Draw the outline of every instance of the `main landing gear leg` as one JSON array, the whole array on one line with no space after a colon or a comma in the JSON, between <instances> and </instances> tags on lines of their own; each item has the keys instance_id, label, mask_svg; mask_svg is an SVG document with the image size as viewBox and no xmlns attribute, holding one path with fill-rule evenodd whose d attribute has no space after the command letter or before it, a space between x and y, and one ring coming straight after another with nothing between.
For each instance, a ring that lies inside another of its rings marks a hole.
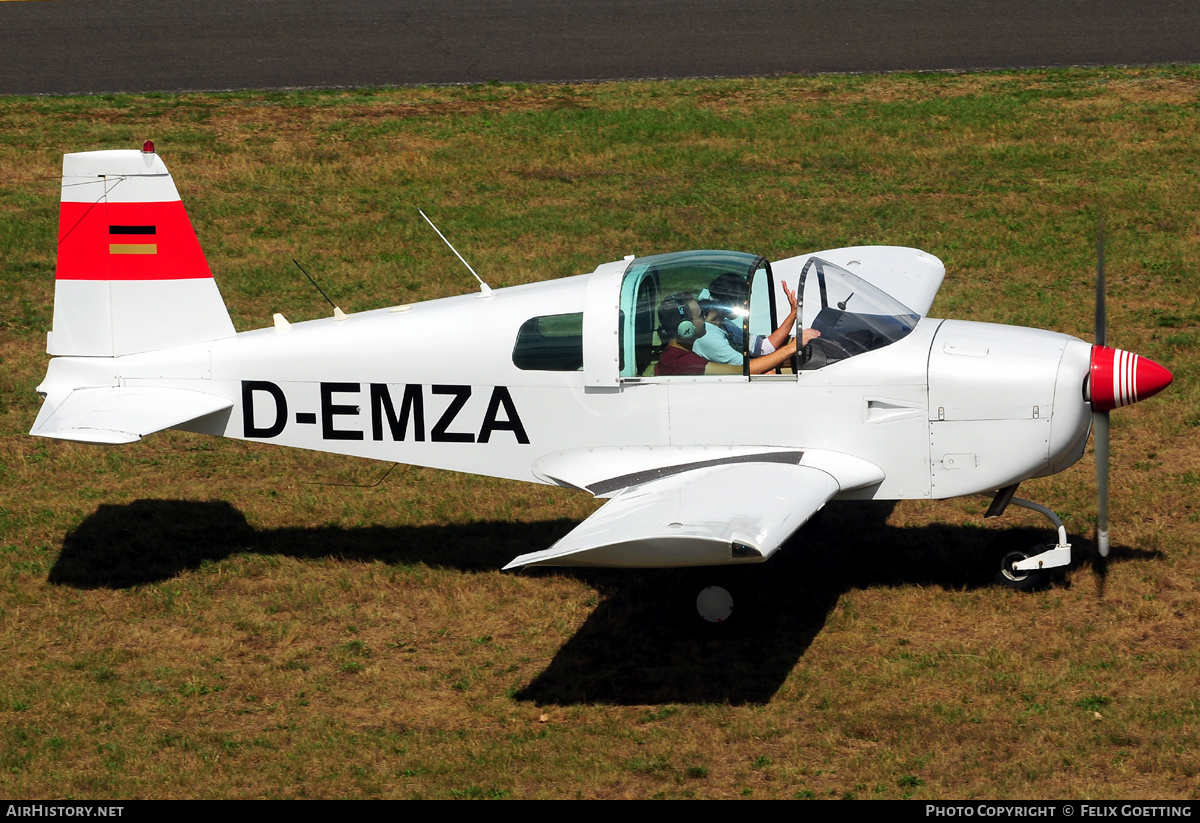
<instances>
[{"instance_id":1,"label":"main landing gear leg","mask_svg":"<svg viewBox=\"0 0 1200 823\"><path fill-rule=\"evenodd\" d=\"M1017 486L1013 485L998 491L985 517L993 517L1001 515L1010 503L1039 513L1049 519L1056 529L1058 537L1058 545L1050 546L1041 544L1033 546L1026 550L1020 549L1007 552L1001 560L1001 567L996 578L997 582L1015 589L1026 591L1038 588L1046 582L1048 570L1069 565L1071 558L1071 545L1067 540L1066 530L1060 518L1047 507L1014 496Z\"/></svg>"}]
</instances>

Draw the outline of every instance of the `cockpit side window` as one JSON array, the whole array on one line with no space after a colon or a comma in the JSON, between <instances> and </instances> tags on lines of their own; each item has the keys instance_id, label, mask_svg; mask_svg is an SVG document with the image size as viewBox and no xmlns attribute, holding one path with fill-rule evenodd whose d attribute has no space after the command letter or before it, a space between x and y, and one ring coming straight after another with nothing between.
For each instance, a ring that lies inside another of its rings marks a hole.
<instances>
[{"instance_id":1,"label":"cockpit side window","mask_svg":"<svg viewBox=\"0 0 1200 823\"><path fill-rule=\"evenodd\" d=\"M745 374L747 360L746 323L770 325L771 299L769 285L762 288L763 297L750 297L750 279L760 274L770 283L769 266L763 258L748 253L724 251L691 251L635 259L626 272L621 289L623 378L660 377L682 374ZM685 339L687 355L667 351L675 340ZM750 308L761 303L765 307L762 321L750 316ZM721 364L722 368L705 369L706 363ZM669 365L662 365L665 353ZM681 328L687 333L680 337Z\"/></svg>"},{"instance_id":2,"label":"cockpit side window","mask_svg":"<svg viewBox=\"0 0 1200 823\"><path fill-rule=\"evenodd\" d=\"M519 330L513 352L513 362L519 369L538 371L577 371L583 368L583 313L574 313L534 317L525 322Z\"/></svg>"}]
</instances>

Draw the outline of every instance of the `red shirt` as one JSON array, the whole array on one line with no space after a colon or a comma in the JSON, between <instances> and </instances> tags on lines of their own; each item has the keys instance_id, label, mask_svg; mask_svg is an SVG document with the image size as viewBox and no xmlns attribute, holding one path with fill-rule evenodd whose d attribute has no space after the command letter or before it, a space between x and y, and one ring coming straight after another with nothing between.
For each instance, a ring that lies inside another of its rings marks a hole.
<instances>
[{"instance_id":1,"label":"red shirt","mask_svg":"<svg viewBox=\"0 0 1200 823\"><path fill-rule=\"evenodd\" d=\"M689 350L676 346L668 346L662 353L654 371L655 376L686 375L700 375L704 374L709 361Z\"/></svg>"}]
</instances>

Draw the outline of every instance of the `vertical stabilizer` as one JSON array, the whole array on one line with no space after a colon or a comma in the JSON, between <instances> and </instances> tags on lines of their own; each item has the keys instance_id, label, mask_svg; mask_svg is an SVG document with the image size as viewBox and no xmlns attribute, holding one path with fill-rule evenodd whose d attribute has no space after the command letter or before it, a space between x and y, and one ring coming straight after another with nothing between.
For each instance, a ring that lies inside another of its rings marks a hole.
<instances>
[{"instance_id":1,"label":"vertical stabilizer","mask_svg":"<svg viewBox=\"0 0 1200 823\"><path fill-rule=\"evenodd\" d=\"M171 176L149 143L146 151L124 150L77 153L64 155L53 328L47 342L50 355L116 356L202 342L233 335L235 331Z\"/></svg>"}]
</instances>

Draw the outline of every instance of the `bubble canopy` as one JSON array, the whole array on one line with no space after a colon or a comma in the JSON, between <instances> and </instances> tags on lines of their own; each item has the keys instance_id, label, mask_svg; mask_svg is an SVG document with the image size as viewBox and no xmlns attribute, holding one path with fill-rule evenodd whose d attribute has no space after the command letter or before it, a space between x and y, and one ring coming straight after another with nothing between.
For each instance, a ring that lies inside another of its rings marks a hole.
<instances>
[{"instance_id":1,"label":"bubble canopy","mask_svg":"<svg viewBox=\"0 0 1200 823\"><path fill-rule=\"evenodd\" d=\"M717 363L710 351L717 334L729 356L719 362L746 365L791 312L786 289L796 287L800 303L797 326L787 336L795 336L804 328L816 328L826 340L802 351L791 371L819 368L890 344L910 333L920 316L896 300L846 269L814 256L803 267L798 285L778 282L766 257L750 253L724 250L699 250L668 253L633 259L626 271L621 286L621 376L625 378L649 377L666 342L658 312L665 299L682 296L694 299L709 316L709 352L698 346L697 351Z\"/></svg>"}]
</instances>

